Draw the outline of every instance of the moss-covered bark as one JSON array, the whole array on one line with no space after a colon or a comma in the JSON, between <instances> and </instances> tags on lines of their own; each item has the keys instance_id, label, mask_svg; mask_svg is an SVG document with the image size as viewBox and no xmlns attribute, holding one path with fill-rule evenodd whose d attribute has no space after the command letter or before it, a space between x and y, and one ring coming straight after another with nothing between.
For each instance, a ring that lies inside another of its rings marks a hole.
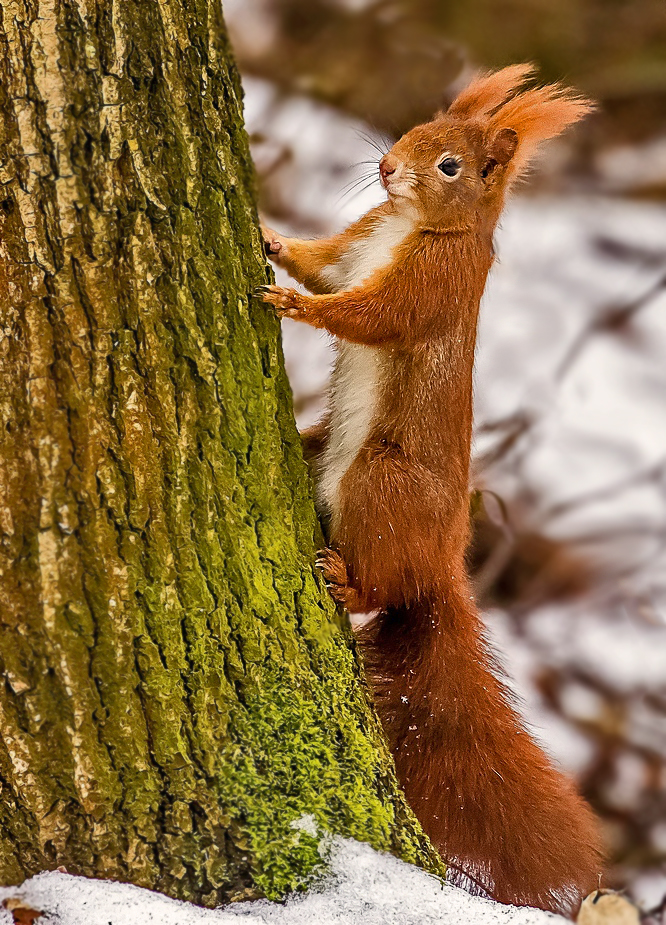
<instances>
[{"instance_id":1,"label":"moss-covered bark","mask_svg":"<svg viewBox=\"0 0 666 925\"><path fill-rule=\"evenodd\" d=\"M128 880L209 904L262 892L274 897L302 883L318 861L315 839L290 825L308 812L327 830L347 833L434 868L438 863L403 801L361 682L348 633L340 625L311 564L318 530L284 376L276 321L250 295L265 280L239 92L217 0L0 0L0 668L0 882L15 882L36 871L63 865L73 872Z\"/></svg>"}]
</instances>

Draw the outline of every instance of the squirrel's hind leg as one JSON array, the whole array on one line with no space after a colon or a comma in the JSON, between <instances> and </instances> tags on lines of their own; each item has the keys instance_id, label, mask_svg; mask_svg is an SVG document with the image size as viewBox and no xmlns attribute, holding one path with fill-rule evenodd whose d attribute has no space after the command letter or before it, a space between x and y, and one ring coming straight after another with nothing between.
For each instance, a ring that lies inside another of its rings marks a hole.
<instances>
[{"instance_id":1,"label":"squirrel's hind leg","mask_svg":"<svg viewBox=\"0 0 666 925\"><path fill-rule=\"evenodd\" d=\"M335 601L343 606L348 612L353 613L365 612L367 608L366 601L354 587L350 585L347 566L339 552L331 548L326 548L317 553L316 565L320 568L324 576L329 592Z\"/></svg>"}]
</instances>

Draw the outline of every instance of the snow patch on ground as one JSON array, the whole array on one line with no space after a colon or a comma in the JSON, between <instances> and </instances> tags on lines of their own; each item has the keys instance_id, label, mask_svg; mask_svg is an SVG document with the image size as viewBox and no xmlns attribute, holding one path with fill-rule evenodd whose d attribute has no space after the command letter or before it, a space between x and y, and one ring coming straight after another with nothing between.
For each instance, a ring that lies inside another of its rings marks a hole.
<instances>
[{"instance_id":1,"label":"snow patch on ground","mask_svg":"<svg viewBox=\"0 0 666 925\"><path fill-rule=\"evenodd\" d=\"M319 884L306 893L293 895L283 904L264 901L246 902L211 910L170 899L160 894L128 884L88 879L58 872L41 873L20 886L0 889L0 902L17 897L33 909L44 912L52 925L165 925L229 925L238 921L276 925L436 925L546 925L566 922L562 918L535 909L511 907L473 896L389 855L377 852L367 845L336 836L323 840L322 850L326 855L329 872ZM0 925L12 925L12 916L5 908L0 907Z\"/></svg>"}]
</instances>

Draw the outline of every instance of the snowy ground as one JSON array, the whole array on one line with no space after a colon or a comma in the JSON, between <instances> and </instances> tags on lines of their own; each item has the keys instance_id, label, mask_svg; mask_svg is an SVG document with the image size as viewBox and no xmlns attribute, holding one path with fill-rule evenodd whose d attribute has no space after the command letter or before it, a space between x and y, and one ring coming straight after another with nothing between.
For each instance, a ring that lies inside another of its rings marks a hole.
<instances>
[{"instance_id":1,"label":"snowy ground","mask_svg":"<svg viewBox=\"0 0 666 925\"><path fill-rule=\"evenodd\" d=\"M278 925L437 925L547 925L567 920L537 910L504 906L468 894L388 855L377 853L366 845L336 837L323 845L330 873L317 887L304 894L298 894L280 904L263 901L240 903L213 911L169 899L160 894L126 884L85 879L58 872L40 874L19 887L0 889L0 902L17 899L30 908L47 914L45 920L53 925L211 925L232 925L236 922ZM12 914L0 905L0 925L13 925Z\"/></svg>"}]
</instances>

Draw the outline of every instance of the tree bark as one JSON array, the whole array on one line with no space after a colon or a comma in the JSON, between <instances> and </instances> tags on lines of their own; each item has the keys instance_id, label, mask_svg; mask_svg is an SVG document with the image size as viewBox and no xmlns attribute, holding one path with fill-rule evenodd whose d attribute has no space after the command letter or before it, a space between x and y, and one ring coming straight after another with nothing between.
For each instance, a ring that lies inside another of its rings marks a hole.
<instances>
[{"instance_id":1,"label":"tree bark","mask_svg":"<svg viewBox=\"0 0 666 925\"><path fill-rule=\"evenodd\" d=\"M402 798L349 638L311 564L319 534L282 364L278 323L250 294L268 279L257 227L251 163L242 121L240 84L230 55L218 0L0 0L0 669L0 881L6 884L63 864L70 872L127 880L207 904L262 894L275 897L301 885L320 862L316 837L293 828L294 820L311 813L324 830L349 834L436 870L440 864Z\"/></svg>"}]
</instances>

